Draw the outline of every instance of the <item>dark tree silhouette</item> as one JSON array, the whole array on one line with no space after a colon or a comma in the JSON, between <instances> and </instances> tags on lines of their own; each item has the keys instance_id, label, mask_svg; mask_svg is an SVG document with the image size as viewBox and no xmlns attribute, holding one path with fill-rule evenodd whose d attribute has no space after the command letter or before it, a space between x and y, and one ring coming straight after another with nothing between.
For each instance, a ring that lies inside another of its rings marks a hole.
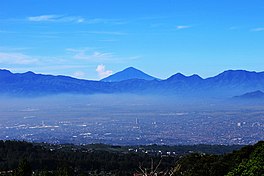
<instances>
[{"instance_id":1,"label":"dark tree silhouette","mask_svg":"<svg viewBox=\"0 0 264 176\"><path fill-rule=\"evenodd\" d=\"M32 171L31 167L29 163L26 159L24 159L21 161L20 162L17 169L15 170L13 176L30 176L32 175Z\"/></svg>"}]
</instances>

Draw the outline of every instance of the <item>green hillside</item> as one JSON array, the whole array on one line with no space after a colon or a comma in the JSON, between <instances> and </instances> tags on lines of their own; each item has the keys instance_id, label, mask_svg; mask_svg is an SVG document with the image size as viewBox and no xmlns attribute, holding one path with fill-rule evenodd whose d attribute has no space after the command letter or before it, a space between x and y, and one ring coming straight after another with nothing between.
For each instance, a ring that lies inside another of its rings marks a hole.
<instances>
[{"instance_id":1,"label":"green hillside","mask_svg":"<svg viewBox=\"0 0 264 176\"><path fill-rule=\"evenodd\" d=\"M234 176L243 175L262 176L264 173L264 140L252 146L246 146L231 153L226 153L239 146L211 146L207 145L185 146L137 146L141 152L135 152L136 146L127 146L123 147L119 146L112 146L100 144L95 144L83 146L67 145L36 144L18 141L0 141L0 175L11 176L81 176L88 175L97 176L101 175L120 176L127 176L137 174L139 176L144 175L151 176L156 174L162 176L168 175L173 176L183 175L184 176ZM158 150L169 151L177 150L180 152L174 155L167 154L156 154L144 152L150 150L154 151ZM211 154L219 152L227 154Z\"/></svg>"}]
</instances>

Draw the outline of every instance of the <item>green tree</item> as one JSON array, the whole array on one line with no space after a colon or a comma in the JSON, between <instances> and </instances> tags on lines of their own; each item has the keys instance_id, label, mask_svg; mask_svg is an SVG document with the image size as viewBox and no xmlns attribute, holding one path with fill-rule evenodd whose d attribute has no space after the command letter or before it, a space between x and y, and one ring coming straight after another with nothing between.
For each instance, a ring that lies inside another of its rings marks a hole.
<instances>
[{"instance_id":1,"label":"green tree","mask_svg":"<svg viewBox=\"0 0 264 176\"><path fill-rule=\"evenodd\" d=\"M15 170L13 176L30 176L32 175L32 171L31 167L29 163L26 159L24 159L21 161L20 162L17 169Z\"/></svg>"},{"instance_id":2,"label":"green tree","mask_svg":"<svg viewBox=\"0 0 264 176\"><path fill-rule=\"evenodd\" d=\"M264 174L264 142L260 142L254 146L256 147L253 153L251 154L250 158L251 159L245 160L242 162L235 168L226 175L229 176L263 176Z\"/></svg>"},{"instance_id":3,"label":"green tree","mask_svg":"<svg viewBox=\"0 0 264 176\"><path fill-rule=\"evenodd\" d=\"M56 173L55 175L58 176L73 176L74 174L72 170L73 169L71 169L68 167L61 167L63 168L59 168Z\"/></svg>"}]
</instances>

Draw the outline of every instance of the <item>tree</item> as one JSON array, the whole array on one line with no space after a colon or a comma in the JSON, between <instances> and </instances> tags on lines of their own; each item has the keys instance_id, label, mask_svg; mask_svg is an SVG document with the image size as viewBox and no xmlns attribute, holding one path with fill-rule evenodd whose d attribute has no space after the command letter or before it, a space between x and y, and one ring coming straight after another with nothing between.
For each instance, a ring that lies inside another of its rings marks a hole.
<instances>
[{"instance_id":1,"label":"tree","mask_svg":"<svg viewBox=\"0 0 264 176\"><path fill-rule=\"evenodd\" d=\"M65 166L63 167L62 167L57 170L55 175L58 176L70 176L74 175L74 173L72 169L72 168Z\"/></svg>"},{"instance_id":2,"label":"tree","mask_svg":"<svg viewBox=\"0 0 264 176\"><path fill-rule=\"evenodd\" d=\"M250 159L246 160L245 160L242 162L235 168L226 175L229 176L234 176L238 175L245 176L260 176L264 175L264 142L260 142L255 145L255 149L253 153L251 154Z\"/></svg>"},{"instance_id":3,"label":"tree","mask_svg":"<svg viewBox=\"0 0 264 176\"><path fill-rule=\"evenodd\" d=\"M15 170L13 176L30 176L32 175L32 171L31 167L29 163L26 159L24 159L21 161L20 162L17 169Z\"/></svg>"}]
</instances>

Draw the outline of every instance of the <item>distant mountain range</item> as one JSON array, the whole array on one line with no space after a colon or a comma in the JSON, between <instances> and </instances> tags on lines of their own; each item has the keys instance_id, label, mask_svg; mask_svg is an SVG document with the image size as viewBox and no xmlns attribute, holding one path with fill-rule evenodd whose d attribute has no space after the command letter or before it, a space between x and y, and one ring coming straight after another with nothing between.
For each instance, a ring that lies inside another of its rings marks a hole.
<instances>
[{"instance_id":1,"label":"distant mountain range","mask_svg":"<svg viewBox=\"0 0 264 176\"><path fill-rule=\"evenodd\" d=\"M126 93L149 95L167 95L185 98L229 98L235 96L244 94L248 92L252 92L257 90L264 91L264 72L251 72L243 70L228 70L216 76L204 79L197 75L188 76L178 73L165 80L160 80L148 75L141 71L131 67L126 69L100 81L82 80L65 76L57 76L37 74L32 72L20 73L12 73L7 70L0 70L0 94L3 95L28 96L37 96L57 94L103 94Z\"/></svg>"},{"instance_id":2,"label":"distant mountain range","mask_svg":"<svg viewBox=\"0 0 264 176\"><path fill-rule=\"evenodd\" d=\"M242 95L238 96L234 96L235 99L251 100L264 100L264 92L257 90L259 91L257 91L246 93Z\"/></svg>"},{"instance_id":3,"label":"distant mountain range","mask_svg":"<svg viewBox=\"0 0 264 176\"><path fill-rule=\"evenodd\" d=\"M158 78L156 78L151 76L135 68L131 67L127 68L122 71L118 72L117 73L110 76L101 80L101 81L106 82L116 82L123 81L131 79L135 79L150 80L154 80Z\"/></svg>"}]
</instances>

